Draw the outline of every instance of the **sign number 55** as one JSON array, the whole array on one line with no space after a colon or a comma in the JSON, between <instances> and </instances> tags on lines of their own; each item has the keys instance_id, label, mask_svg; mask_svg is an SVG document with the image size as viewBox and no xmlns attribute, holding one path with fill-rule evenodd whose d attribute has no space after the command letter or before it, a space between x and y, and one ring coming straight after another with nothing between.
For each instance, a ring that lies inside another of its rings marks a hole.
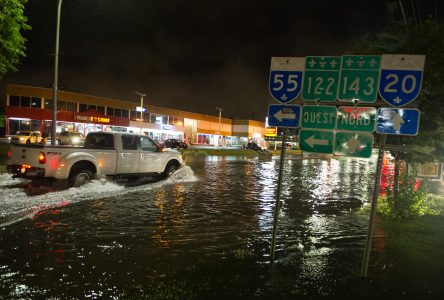
<instances>
[{"instance_id":1,"label":"sign number 55","mask_svg":"<svg viewBox=\"0 0 444 300\"><path fill-rule=\"evenodd\" d=\"M284 104L289 102L298 97L301 91L305 58L293 57L273 57L271 63L269 83L269 91L273 98L279 102Z\"/></svg>"},{"instance_id":2,"label":"sign number 55","mask_svg":"<svg viewBox=\"0 0 444 300\"><path fill-rule=\"evenodd\" d=\"M301 88L302 76L302 72L292 71L272 71L270 75L270 91L273 97L277 100L282 103L286 103L296 98L300 94Z\"/></svg>"}]
</instances>

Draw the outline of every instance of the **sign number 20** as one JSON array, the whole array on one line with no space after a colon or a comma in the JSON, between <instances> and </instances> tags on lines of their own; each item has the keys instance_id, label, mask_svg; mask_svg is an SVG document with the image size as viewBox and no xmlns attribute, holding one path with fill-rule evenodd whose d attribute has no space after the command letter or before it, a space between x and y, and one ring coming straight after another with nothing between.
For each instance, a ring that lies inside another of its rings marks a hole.
<instances>
[{"instance_id":1,"label":"sign number 20","mask_svg":"<svg viewBox=\"0 0 444 300\"><path fill-rule=\"evenodd\" d=\"M405 75L401 81L401 89L403 93L408 94L412 93L416 88L417 81L415 76L413 75ZM384 89L384 92L389 93L397 93L398 91L395 87L395 85L397 85L399 81L399 76L396 74L388 74L385 78L389 81L387 84ZM408 81L410 81L410 89L408 86Z\"/></svg>"}]
</instances>

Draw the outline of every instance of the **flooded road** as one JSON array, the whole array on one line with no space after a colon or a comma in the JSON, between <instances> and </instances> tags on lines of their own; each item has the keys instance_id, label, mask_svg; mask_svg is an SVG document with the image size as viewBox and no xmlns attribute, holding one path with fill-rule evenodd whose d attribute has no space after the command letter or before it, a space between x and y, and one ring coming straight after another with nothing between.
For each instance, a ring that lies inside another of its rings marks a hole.
<instances>
[{"instance_id":1,"label":"flooded road","mask_svg":"<svg viewBox=\"0 0 444 300\"><path fill-rule=\"evenodd\" d=\"M290 297L308 295L328 296L337 293L338 287L359 275L367 227L367 215L356 212L371 199L375 161L347 159L310 159L290 158L285 161L275 268L270 272L269 257L279 159L275 158L267 160L230 157L207 157L188 162L172 179L133 186L126 186L120 183L95 181L83 187L41 193L34 196L28 196L30 187L23 181L12 181L9 175L0 175L0 295L7 299L59 298L63 299L106 298L186 299L211 297L222 298L249 298Z\"/></svg>"}]
</instances>

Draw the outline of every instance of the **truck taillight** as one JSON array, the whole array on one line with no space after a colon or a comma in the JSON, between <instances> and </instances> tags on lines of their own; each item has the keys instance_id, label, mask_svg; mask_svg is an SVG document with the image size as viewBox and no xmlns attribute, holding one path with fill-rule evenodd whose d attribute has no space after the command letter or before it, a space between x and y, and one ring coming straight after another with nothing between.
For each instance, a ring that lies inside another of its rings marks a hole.
<instances>
[{"instance_id":1,"label":"truck taillight","mask_svg":"<svg viewBox=\"0 0 444 300\"><path fill-rule=\"evenodd\" d=\"M40 164L45 164L46 162L46 156L44 152L40 152L38 158Z\"/></svg>"}]
</instances>

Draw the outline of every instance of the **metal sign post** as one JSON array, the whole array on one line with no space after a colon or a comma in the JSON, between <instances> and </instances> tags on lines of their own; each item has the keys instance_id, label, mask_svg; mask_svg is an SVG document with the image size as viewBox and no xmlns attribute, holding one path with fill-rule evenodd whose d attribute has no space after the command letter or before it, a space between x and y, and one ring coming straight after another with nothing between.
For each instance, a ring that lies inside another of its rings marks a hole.
<instances>
[{"instance_id":1,"label":"metal sign post","mask_svg":"<svg viewBox=\"0 0 444 300\"><path fill-rule=\"evenodd\" d=\"M283 132L281 150L280 161L278 178L277 189L276 201L274 213L274 217L273 228L272 236L271 253L270 251L271 259L271 264L275 263L274 262L275 252L277 229L278 218L280 205L280 200L282 181L283 164L285 156L286 140L286 129L284 129Z\"/></svg>"},{"instance_id":2,"label":"metal sign post","mask_svg":"<svg viewBox=\"0 0 444 300\"><path fill-rule=\"evenodd\" d=\"M374 186L374 190L371 209L371 213L369 223L366 245L362 266L361 272L361 276L367 277L369 261L372 243L376 213L378 198L380 189L380 185L382 170L382 164L384 156L384 147L386 140L386 135L382 134L380 138L380 142L378 156Z\"/></svg>"}]
</instances>

